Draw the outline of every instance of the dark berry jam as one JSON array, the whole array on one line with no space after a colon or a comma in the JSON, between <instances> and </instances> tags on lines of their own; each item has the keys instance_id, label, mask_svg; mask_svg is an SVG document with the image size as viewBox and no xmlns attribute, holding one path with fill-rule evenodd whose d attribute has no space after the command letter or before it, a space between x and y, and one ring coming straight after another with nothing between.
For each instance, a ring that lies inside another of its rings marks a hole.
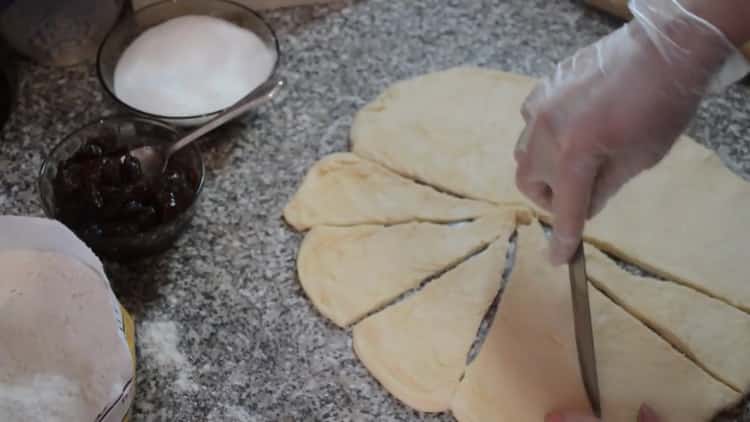
<instances>
[{"instance_id":1,"label":"dark berry jam","mask_svg":"<svg viewBox=\"0 0 750 422\"><path fill-rule=\"evenodd\" d=\"M128 149L108 149L106 140L92 139L77 151L75 155L60 164L53 184L57 218L86 240L92 240L128 236L146 232L173 220L193 203L198 176L177 154L170 161L164 175L157 180L149 182L143 176L139 161L128 153Z\"/></svg>"}]
</instances>

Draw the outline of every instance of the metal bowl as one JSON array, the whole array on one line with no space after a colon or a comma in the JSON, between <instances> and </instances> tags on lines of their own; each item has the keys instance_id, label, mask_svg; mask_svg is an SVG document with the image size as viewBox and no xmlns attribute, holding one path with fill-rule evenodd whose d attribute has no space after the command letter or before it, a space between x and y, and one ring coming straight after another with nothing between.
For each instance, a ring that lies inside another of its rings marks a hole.
<instances>
[{"instance_id":1,"label":"metal bowl","mask_svg":"<svg viewBox=\"0 0 750 422\"><path fill-rule=\"evenodd\" d=\"M39 173L38 186L45 215L50 218L59 219L59 210L54 185L59 165L71 157L92 139L104 137L114 143L113 147L134 147L146 145L155 145L172 142L178 139L177 131L165 123L138 117L115 116L100 119L77 130L65 137L52 151L44 162ZM172 159L178 160L190 174L190 188L193 192L191 204L172 219L150 230L131 235L112 237L91 236L83 230L70 227L98 256L117 261L125 261L144 257L162 252L170 247L186 229L194 215L204 182L205 169L200 151L194 144L178 152Z\"/></svg>"},{"instance_id":2,"label":"metal bowl","mask_svg":"<svg viewBox=\"0 0 750 422\"><path fill-rule=\"evenodd\" d=\"M228 0L165 0L145 7L127 15L117 23L101 44L97 59L97 69L100 82L108 94L117 102L129 111L148 118L160 120L178 126L194 126L203 124L222 112L225 108L199 115L183 116L158 115L146 112L128 104L117 96L114 89L114 74L116 66L122 54L135 38L148 29L176 17L188 15L206 15L223 19L255 33L275 54L274 66L267 80L276 76L280 61L281 53L277 37L271 26L256 12L246 7Z\"/></svg>"}]
</instances>

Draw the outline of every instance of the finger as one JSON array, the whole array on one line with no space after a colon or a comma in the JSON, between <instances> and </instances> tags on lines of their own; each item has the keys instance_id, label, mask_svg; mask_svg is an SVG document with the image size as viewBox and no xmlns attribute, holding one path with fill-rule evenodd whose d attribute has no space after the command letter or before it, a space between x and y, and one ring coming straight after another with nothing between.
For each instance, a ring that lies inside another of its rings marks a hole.
<instances>
[{"instance_id":1,"label":"finger","mask_svg":"<svg viewBox=\"0 0 750 422\"><path fill-rule=\"evenodd\" d=\"M661 422L661 419L652 408L644 404L641 407L639 411L637 422Z\"/></svg>"},{"instance_id":2,"label":"finger","mask_svg":"<svg viewBox=\"0 0 750 422\"><path fill-rule=\"evenodd\" d=\"M598 214L603 209L610 198L620 189L627 177L624 169L616 164L611 164L603 163L597 176L592 191L590 208L588 218L592 218Z\"/></svg>"},{"instance_id":3,"label":"finger","mask_svg":"<svg viewBox=\"0 0 750 422\"><path fill-rule=\"evenodd\" d=\"M521 113L526 123L531 122L538 112L539 106L546 100L551 89L551 83L549 78L545 78L537 83L531 92L527 97L524 102L521 109Z\"/></svg>"},{"instance_id":4,"label":"finger","mask_svg":"<svg viewBox=\"0 0 750 422\"><path fill-rule=\"evenodd\" d=\"M523 194L527 196L537 206L546 211L551 212L552 208L552 189L545 182L537 181L530 181L523 179L519 179L517 175L517 185Z\"/></svg>"},{"instance_id":5,"label":"finger","mask_svg":"<svg viewBox=\"0 0 750 422\"><path fill-rule=\"evenodd\" d=\"M524 127L518 138L514 148L514 157L518 163L520 155L526 151L529 139L528 132L528 128Z\"/></svg>"},{"instance_id":6,"label":"finger","mask_svg":"<svg viewBox=\"0 0 750 422\"><path fill-rule=\"evenodd\" d=\"M595 157L569 148L561 155L555 184L553 188L552 209L554 214L553 229L550 250L550 260L553 265L561 265L567 262L573 254L581 240L584 224L590 209L591 196L599 165L599 160Z\"/></svg>"},{"instance_id":7,"label":"finger","mask_svg":"<svg viewBox=\"0 0 750 422\"><path fill-rule=\"evenodd\" d=\"M575 412L564 412L562 413L556 413L548 414L545 418L545 422L602 422L597 418L588 414Z\"/></svg>"},{"instance_id":8,"label":"finger","mask_svg":"<svg viewBox=\"0 0 750 422\"><path fill-rule=\"evenodd\" d=\"M552 190L549 185L549 181L553 179L557 158L558 150L557 144L552 141L553 133L548 123L550 119L546 117L548 113L540 113L529 126L525 128L519 139L519 144L524 146L515 149L514 156L517 163L515 176L517 188L540 208L551 212Z\"/></svg>"}]
</instances>

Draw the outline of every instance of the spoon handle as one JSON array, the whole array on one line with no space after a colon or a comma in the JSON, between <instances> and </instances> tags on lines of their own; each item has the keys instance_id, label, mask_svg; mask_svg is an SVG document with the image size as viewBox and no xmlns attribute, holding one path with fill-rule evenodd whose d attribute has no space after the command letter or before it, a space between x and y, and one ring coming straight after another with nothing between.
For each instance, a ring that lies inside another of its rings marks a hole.
<instances>
[{"instance_id":1,"label":"spoon handle","mask_svg":"<svg viewBox=\"0 0 750 422\"><path fill-rule=\"evenodd\" d=\"M255 107L272 99L278 91L284 84L283 79L274 79L272 78L259 86L242 100L233 106L226 110L210 121L182 138L167 149L165 156L165 164L171 156L171 155L202 136L211 131Z\"/></svg>"}]
</instances>

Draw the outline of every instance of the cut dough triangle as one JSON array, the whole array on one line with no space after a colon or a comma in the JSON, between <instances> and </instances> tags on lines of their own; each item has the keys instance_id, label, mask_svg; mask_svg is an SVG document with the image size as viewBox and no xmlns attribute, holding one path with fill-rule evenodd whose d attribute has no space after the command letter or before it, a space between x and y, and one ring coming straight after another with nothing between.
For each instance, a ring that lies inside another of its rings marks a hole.
<instances>
[{"instance_id":1,"label":"cut dough triangle","mask_svg":"<svg viewBox=\"0 0 750 422\"><path fill-rule=\"evenodd\" d=\"M358 323L353 329L353 341L356 354L373 375L390 392L400 400L414 408L423 411L440 411L447 410L464 369L468 353L484 315L499 290L508 244L505 238L492 244L489 248L436 279L416 294Z\"/></svg>"},{"instance_id":2,"label":"cut dough triangle","mask_svg":"<svg viewBox=\"0 0 750 422\"><path fill-rule=\"evenodd\" d=\"M516 165L513 158L513 150L524 123L519 111L536 80L524 76L484 69L463 67L430 74L394 84L357 114L351 132L353 152L413 178L468 197L502 203L528 203L514 185ZM694 287L750 312L750 283L747 279L747 239L750 234L745 213L737 211L750 209L750 184L733 174L713 152L684 137L661 163L624 186L600 215L588 224L585 233L587 239L625 259L659 274Z\"/></svg>"},{"instance_id":3,"label":"cut dough triangle","mask_svg":"<svg viewBox=\"0 0 750 422\"><path fill-rule=\"evenodd\" d=\"M747 249L750 227L747 223L747 214L738 210L750 210L750 184L731 173L715 153L689 139L682 139L673 148L670 154L659 165L637 177L614 196L604 211L587 225L586 236L602 248L651 271L692 286L750 312L750 283L748 279L748 258Z\"/></svg>"},{"instance_id":4,"label":"cut dough triangle","mask_svg":"<svg viewBox=\"0 0 750 422\"><path fill-rule=\"evenodd\" d=\"M402 174L464 196L501 203L521 203L526 202L514 186L515 165L513 158L514 143L524 125L520 112L520 106L535 84L535 80L528 77L481 68L460 67L396 83L357 113L351 131L352 152L380 163Z\"/></svg>"},{"instance_id":5,"label":"cut dough triangle","mask_svg":"<svg viewBox=\"0 0 750 422\"><path fill-rule=\"evenodd\" d=\"M718 412L738 400L740 395L712 377L635 318L591 286L589 290L602 398L603 420L610 422L631 422L636 419L638 410L642 403L647 403L666 421L695 422L705 422Z\"/></svg>"},{"instance_id":6,"label":"cut dough triangle","mask_svg":"<svg viewBox=\"0 0 750 422\"><path fill-rule=\"evenodd\" d=\"M377 164L362 159L350 153L336 153L321 159L309 171L298 190L284 211L285 220L298 230L305 230L316 225L392 224L413 221L450 222L478 217L493 209L492 204L456 198L402 177Z\"/></svg>"},{"instance_id":7,"label":"cut dough triangle","mask_svg":"<svg viewBox=\"0 0 750 422\"><path fill-rule=\"evenodd\" d=\"M590 409L580 374L572 320L572 307L565 269L547 266L545 251L547 244L540 226L536 224L518 229L516 258L508 284L503 293L497 314L478 356L468 368L451 406L451 410L460 422L522 422L543 421L547 412L558 409L581 410Z\"/></svg>"},{"instance_id":8,"label":"cut dough triangle","mask_svg":"<svg viewBox=\"0 0 750 422\"><path fill-rule=\"evenodd\" d=\"M419 285L421 281L459 262L467 256L499 238L507 240L516 226L516 213L513 209L504 210L497 208L493 213L474 221L455 225L445 225L429 223L411 223L386 227L375 225L348 227L315 227L306 236L300 249L297 266L300 281L308 296L319 311L338 325L344 327L394 299L404 292Z\"/></svg>"},{"instance_id":9,"label":"cut dough triangle","mask_svg":"<svg viewBox=\"0 0 750 422\"><path fill-rule=\"evenodd\" d=\"M494 324L480 354L468 369L452 404L452 409L459 421L542 421L545 413L554 410L587 408L588 404L581 383L577 362L568 277L565 267L550 268L543 250L547 245L539 226L519 228L517 260ZM716 412L739 398L738 394L714 379L641 323L594 288L589 288L604 420L608 422L633 422L642 403L649 403L666 421L705 422Z\"/></svg>"},{"instance_id":10,"label":"cut dough triangle","mask_svg":"<svg viewBox=\"0 0 750 422\"><path fill-rule=\"evenodd\" d=\"M610 259L593 246L586 249L588 275L591 281L630 312L642 320L724 382L739 392L750 387L750 315L687 287L646 277L635 276L620 268Z\"/></svg>"}]
</instances>

